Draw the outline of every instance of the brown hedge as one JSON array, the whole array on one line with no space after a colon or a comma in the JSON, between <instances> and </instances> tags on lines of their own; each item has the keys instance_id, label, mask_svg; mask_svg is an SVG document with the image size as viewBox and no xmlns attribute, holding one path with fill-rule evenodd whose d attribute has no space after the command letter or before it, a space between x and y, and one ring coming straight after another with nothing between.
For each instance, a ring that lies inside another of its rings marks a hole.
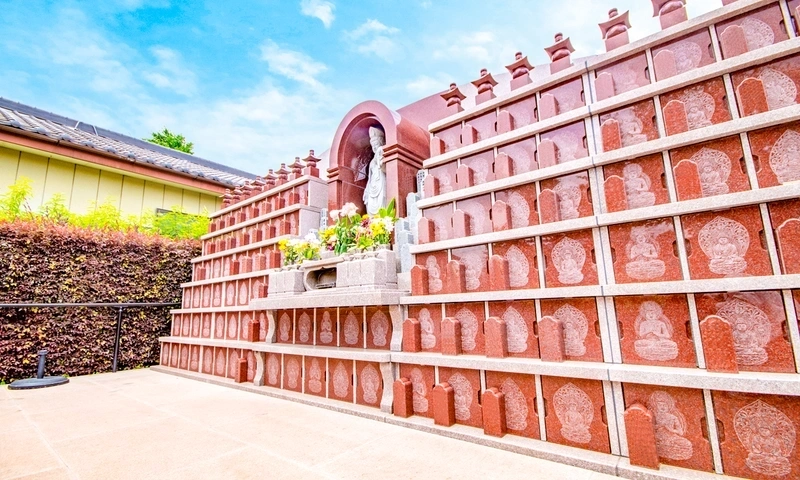
<instances>
[{"instance_id":1,"label":"brown hedge","mask_svg":"<svg viewBox=\"0 0 800 480\"><path fill-rule=\"evenodd\" d=\"M178 241L132 232L101 231L32 222L17 222L0 224L0 303L179 302L181 297L180 283L191 279L191 259L201 252L197 241ZM31 377L36 373L37 351L42 348L48 348L47 372L52 375L67 374L71 376L111 371L117 311L111 308L23 309L0 309L0 381ZM125 369L158 363L159 357L158 337L169 333L169 307L128 309L124 311L118 369Z\"/></svg>"}]
</instances>

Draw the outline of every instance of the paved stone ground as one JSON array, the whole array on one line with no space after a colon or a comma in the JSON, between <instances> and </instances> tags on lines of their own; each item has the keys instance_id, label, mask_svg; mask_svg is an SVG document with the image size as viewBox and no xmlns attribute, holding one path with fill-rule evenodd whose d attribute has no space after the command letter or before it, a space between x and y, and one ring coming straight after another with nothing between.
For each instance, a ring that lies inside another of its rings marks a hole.
<instances>
[{"instance_id":1,"label":"paved stone ground","mask_svg":"<svg viewBox=\"0 0 800 480\"><path fill-rule=\"evenodd\" d=\"M68 385L40 390L10 391L0 386L0 479L247 479L252 478L267 479L550 479L595 480L615 478L606 475L332 411L145 370L139 370L72 378Z\"/></svg>"}]
</instances>

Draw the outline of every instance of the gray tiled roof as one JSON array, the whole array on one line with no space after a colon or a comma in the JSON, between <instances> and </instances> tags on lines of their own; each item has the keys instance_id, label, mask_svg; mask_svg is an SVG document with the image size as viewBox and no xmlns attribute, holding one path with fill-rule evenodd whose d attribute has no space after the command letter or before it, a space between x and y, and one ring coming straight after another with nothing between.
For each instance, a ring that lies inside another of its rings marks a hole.
<instances>
[{"instance_id":1,"label":"gray tiled roof","mask_svg":"<svg viewBox=\"0 0 800 480\"><path fill-rule=\"evenodd\" d=\"M242 184L249 180L254 179L256 175L134 138L12 101L0 97L0 126L12 127L51 138L57 140L100 151L123 159L141 162L219 183L233 186Z\"/></svg>"}]
</instances>

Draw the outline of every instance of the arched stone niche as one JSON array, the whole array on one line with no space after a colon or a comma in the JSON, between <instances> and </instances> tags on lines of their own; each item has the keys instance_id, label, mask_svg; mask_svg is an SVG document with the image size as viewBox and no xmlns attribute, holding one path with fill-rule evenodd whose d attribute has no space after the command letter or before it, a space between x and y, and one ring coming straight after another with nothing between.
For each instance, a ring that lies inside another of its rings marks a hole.
<instances>
[{"instance_id":1,"label":"arched stone niche","mask_svg":"<svg viewBox=\"0 0 800 480\"><path fill-rule=\"evenodd\" d=\"M344 117L337 130L330 152L330 162L328 172L328 210L339 209L345 203L352 202L358 206L360 212L364 212L363 192L367 182L368 167L373 155L369 142L369 127L380 127L385 133L384 159L387 182L387 202L393 198L397 199L398 216L402 217L406 215L405 200L407 194L416 191L416 172L422 168L422 163L429 155L429 135L424 128L405 119L398 113L389 109L378 101L366 101L356 106Z\"/></svg>"}]
</instances>

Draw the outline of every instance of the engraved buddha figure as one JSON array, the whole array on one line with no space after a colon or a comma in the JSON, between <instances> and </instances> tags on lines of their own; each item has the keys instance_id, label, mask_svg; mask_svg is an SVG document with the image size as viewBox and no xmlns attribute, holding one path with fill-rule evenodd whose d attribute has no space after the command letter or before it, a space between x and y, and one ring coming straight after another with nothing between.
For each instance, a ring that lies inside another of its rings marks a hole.
<instances>
[{"instance_id":1,"label":"engraved buddha figure","mask_svg":"<svg viewBox=\"0 0 800 480\"><path fill-rule=\"evenodd\" d=\"M647 135L643 133L643 123L636 115L633 108L627 108L616 113L611 117L619 122L620 134L623 147L642 143L647 141ZM635 73L630 78L629 84L616 93L621 93L637 87Z\"/></svg>"},{"instance_id":2,"label":"engraved buddha figure","mask_svg":"<svg viewBox=\"0 0 800 480\"><path fill-rule=\"evenodd\" d=\"M423 349L430 349L435 347L436 340L433 321L430 312L427 308L422 308L419 313L419 318L421 330L421 341Z\"/></svg>"},{"instance_id":3,"label":"engraved buddha figure","mask_svg":"<svg viewBox=\"0 0 800 480\"><path fill-rule=\"evenodd\" d=\"M424 377L419 368L415 368L411 371L410 380L412 384L412 399L414 412L423 413L428 411L429 403L427 397L427 392Z\"/></svg>"},{"instance_id":4,"label":"engraved buddha figure","mask_svg":"<svg viewBox=\"0 0 800 480\"><path fill-rule=\"evenodd\" d=\"M758 307L744 300L734 298L734 299L719 303L717 307L717 315L729 322L732 326L732 332L737 363L741 365L761 365L767 362L768 354L765 348L771 339L771 326L768 316Z\"/></svg>"},{"instance_id":5,"label":"engraved buddha figure","mask_svg":"<svg viewBox=\"0 0 800 480\"><path fill-rule=\"evenodd\" d=\"M750 244L749 233L746 227L738 222L721 216L715 218L703 227L698 234L698 239L701 248L709 260L709 270L714 273L725 275L734 275L744 272L748 266L744 256Z\"/></svg>"},{"instance_id":6,"label":"engraved buddha figure","mask_svg":"<svg viewBox=\"0 0 800 480\"><path fill-rule=\"evenodd\" d=\"M341 361L339 361L334 371L333 378L334 394L340 398L345 398L348 393L350 383L350 379L346 369Z\"/></svg>"},{"instance_id":7,"label":"engraved buddha figure","mask_svg":"<svg viewBox=\"0 0 800 480\"><path fill-rule=\"evenodd\" d=\"M567 181L560 181L554 190L558 198L559 216L559 220L567 220L580 217L579 208L581 201L581 193L578 183Z\"/></svg>"},{"instance_id":8,"label":"engraved buddha figure","mask_svg":"<svg viewBox=\"0 0 800 480\"><path fill-rule=\"evenodd\" d=\"M376 369L371 365L367 365L362 371L360 378L363 392L363 397L365 402L373 404L378 401L377 395L380 387L380 378Z\"/></svg>"},{"instance_id":9,"label":"engraved buddha figure","mask_svg":"<svg viewBox=\"0 0 800 480\"><path fill-rule=\"evenodd\" d=\"M589 430L594 414L591 400L586 393L571 383L567 383L556 391L553 402L557 417L561 424L560 434L566 439L576 443L585 444L591 442L591 433Z\"/></svg>"},{"instance_id":10,"label":"engraved buddha figure","mask_svg":"<svg viewBox=\"0 0 800 480\"><path fill-rule=\"evenodd\" d=\"M560 263L560 270L559 279L564 283L579 283L583 277L577 262L570 251L565 251L562 259Z\"/></svg>"},{"instance_id":11,"label":"engraved buddha figure","mask_svg":"<svg viewBox=\"0 0 800 480\"><path fill-rule=\"evenodd\" d=\"M570 304L564 304L552 315L563 323L564 347L565 354L572 357L579 357L585 355L586 351L585 339L588 333L589 321L582 311Z\"/></svg>"},{"instance_id":12,"label":"engraved buddha figure","mask_svg":"<svg viewBox=\"0 0 800 480\"><path fill-rule=\"evenodd\" d=\"M790 182L800 180L800 133L788 128L773 145L769 158L769 163L772 170L781 184Z\"/></svg>"},{"instance_id":13,"label":"engraved buddha figure","mask_svg":"<svg viewBox=\"0 0 800 480\"><path fill-rule=\"evenodd\" d=\"M310 340L311 322L311 317L306 313L304 313L300 316L298 328L299 334L299 340L302 342L307 342Z\"/></svg>"},{"instance_id":14,"label":"engraved buddha figure","mask_svg":"<svg viewBox=\"0 0 800 480\"><path fill-rule=\"evenodd\" d=\"M745 461L746 465L753 471L767 476L782 477L791 473L792 467L789 458L795 446L796 432L795 427L790 419L780 410L761 400L756 401L740 409L734 416L734 429L739 440L749 453Z\"/></svg>"},{"instance_id":15,"label":"engraved buddha figure","mask_svg":"<svg viewBox=\"0 0 800 480\"><path fill-rule=\"evenodd\" d=\"M278 384L278 378L280 366L278 356L273 354L269 356L267 368L268 376L268 383L272 385Z\"/></svg>"},{"instance_id":16,"label":"engraved buddha figure","mask_svg":"<svg viewBox=\"0 0 800 480\"><path fill-rule=\"evenodd\" d=\"M463 308L456 313L455 318L460 321L462 337L462 347L465 352L470 352L476 349L476 337L479 329L478 320L475 314L466 308Z\"/></svg>"},{"instance_id":17,"label":"engraved buddha figure","mask_svg":"<svg viewBox=\"0 0 800 480\"><path fill-rule=\"evenodd\" d=\"M321 378L322 374L319 362L316 358L312 360L311 365L308 372L309 381L308 383L310 391L314 393L320 393L322 390L322 383Z\"/></svg>"},{"instance_id":18,"label":"engraved buddha figure","mask_svg":"<svg viewBox=\"0 0 800 480\"><path fill-rule=\"evenodd\" d=\"M386 346L387 341L387 335L389 327L388 324L388 320L386 316L383 312L377 311L372 317L370 323L373 339L373 344L378 347Z\"/></svg>"},{"instance_id":19,"label":"engraved buddha figure","mask_svg":"<svg viewBox=\"0 0 800 480\"><path fill-rule=\"evenodd\" d=\"M288 342L290 339L289 333L291 326L291 321L288 314L284 313L281 317L279 323L279 337L280 341L284 342Z\"/></svg>"},{"instance_id":20,"label":"engraved buddha figure","mask_svg":"<svg viewBox=\"0 0 800 480\"><path fill-rule=\"evenodd\" d=\"M480 249L474 249L467 252L463 253L458 260L465 266L465 277L467 290L472 291L476 290L480 287L481 279L481 274L487 269L486 260L487 254L486 250Z\"/></svg>"},{"instance_id":21,"label":"engraved buddha figure","mask_svg":"<svg viewBox=\"0 0 800 480\"><path fill-rule=\"evenodd\" d=\"M442 172L442 174L438 177L439 181L439 187L440 193L446 193L453 192L454 188L451 175L447 172Z\"/></svg>"},{"instance_id":22,"label":"engraved buddha figure","mask_svg":"<svg viewBox=\"0 0 800 480\"><path fill-rule=\"evenodd\" d=\"M639 357L649 360L660 361L672 360L678 356L677 344L672 340L673 328L669 318L665 316L661 307L658 303L651 301L644 301L641 306L634 324L637 339L634 343L634 350Z\"/></svg>"},{"instance_id":23,"label":"engraved buddha figure","mask_svg":"<svg viewBox=\"0 0 800 480\"><path fill-rule=\"evenodd\" d=\"M704 197L721 194L728 193L729 189L728 185L722 177L723 173L711 162L706 162L697 165L700 169L698 173L701 186L702 193Z\"/></svg>"},{"instance_id":24,"label":"engraved buddha figure","mask_svg":"<svg viewBox=\"0 0 800 480\"><path fill-rule=\"evenodd\" d=\"M686 460L692 457L693 451L692 443L685 437L687 428L685 417L676 407L674 397L663 391L655 391L650 397L647 403L647 408L653 413L655 426L656 448L659 456L675 460Z\"/></svg>"},{"instance_id":25,"label":"engraved buddha figure","mask_svg":"<svg viewBox=\"0 0 800 480\"><path fill-rule=\"evenodd\" d=\"M288 361L287 368L287 381L288 387L293 389L298 388L300 376L300 367L299 363L297 359L292 358Z\"/></svg>"},{"instance_id":26,"label":"engraved buddha figure","mask_svg":"<svg viewBox=\"0 0 800 480\"><path fill-rule=\"evenodd\" d=\"M637 208L655 205L655 195L650 191L651 183L649 176L643 172L642 167L636 163L628 163L623 168L623 177L626 200L629 209Z\"/></svg>"},{"instance_id":27,"label":"engraved buddha figure","mask_svg":"<svg viewBox=\"0 0 800 480\"><path fill-rule=\"evenodd\" d=\"M714 97L704 91L702 86L690 88L681 95L680 100L684 103L689 129L693 129L705 127L712 124L711 119L715 110L715 102Z\"/></svg>"},{"instance_id":28,"label":"engraved buddha figure","mask_svg":"<svg viewBox=\"0 0 800 480\"><path fill-rule=\"evenodd\" d=\"M659 249L654 237L645 227L632 227L630 235L630 240L627 245L627 254L629 261L625 266L626 273L632 278L639 280L652 280L663 276L665 272L665 263L659 259Z\"/></svg>"},{"instance_id":29,"label":"engraved buddha figure","mask_svg":"<svg viewBox=\"0 0 800 480\"><path fill-rule=\"evenodd\" d=\"M711 262L725 266L732 266L740 264L745 261L738 253L737 246L731 243L729 238L725 236L720 236L717 241L712 250L713 252L713 256Z\"/></svg>"},{"instance_id":30,"label":"engraved buddha figure","mask_svg":"<svg viewBox=\"0 0 800 480\"><path fill-rule=\"evenodd\" d=\"M343 331L345 339L345 343L348 345L353 345L357 344L359 336L360 327L359 326L359 322L354 313L351 310L348 314L345 319Z\"/></svg>"},{"instance_id":31,"label":"engraved buddha figure","mask_svg":"<svg viewBox=\"0 0 800 480\"><path fill-rule=\"evenodd\" d=\"M329 311L325 311L323 314L320 327L320 332L319 337L321 343L331 343L333 339L332 326L332 322Z\"/></svg>"},{"instance_id":32,"label":"engraved buddha figure","mask_svg":"<svg viewBox=\"0 0 800 480\"><path fill-rule=\"evenodd\" d=\"M471 413L470 409L473 397L472 386L468 379L458 372L449 378L448 383L452 386L454 393L455 416L457 420L464 421L469 420Z\"/></svg>"},{"instance_id":33,"label":"engraved buddha figure","mask_svg":"<svg viewBox=\"0 0 800 480\"><path fill-rule=\"evenodd\" d=\"M431 293L435 293L441 291L443 286L440 271L436 257L432 255L429 255L426 260L426 267L428 272L429 290Z\"/></svg>"}]
</instances>

